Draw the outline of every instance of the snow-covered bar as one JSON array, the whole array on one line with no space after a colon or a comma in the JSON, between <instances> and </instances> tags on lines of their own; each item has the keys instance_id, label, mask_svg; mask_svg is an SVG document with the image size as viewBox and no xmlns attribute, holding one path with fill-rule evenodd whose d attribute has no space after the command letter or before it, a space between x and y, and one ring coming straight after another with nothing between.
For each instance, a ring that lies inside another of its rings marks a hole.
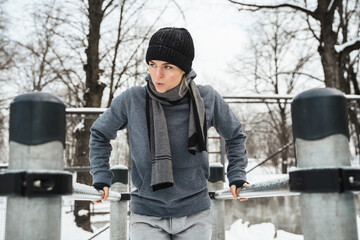
<instances>
[{"instance_id":1,"label":"snow-covered bar","mask_svg":"<svg viewBox=\"0 0 360 240\"><path fill-rule=\"evenodd\" d=\"M289 176L285 176L274 179L264 181L256 183L252 183L242 188L238 198L247 198L268 197L281 196L300 195L296 192L290 192L289 183ZM221 200L222 199L234 199L229 189L225 190L216 191L214 195L215 199Z\"/></svg>"},{"instance_id":2,"label":"snow-covered bar","mask_svg":"<svg viewBox=\"0 0 360 240\"><path fill-rule=\"evenodd\" d=\"M66 199L79 200L85 200L89 201L94 200L101 200L101 192L100 192L94 188L87 185L82 184L78 183L73 183L73 194L71 195L66 195L62 197ZM111 201L120 201L121 199L121 194L117 192L111 191L110 190L108 200Z\"/></svg>"}]
</instances>

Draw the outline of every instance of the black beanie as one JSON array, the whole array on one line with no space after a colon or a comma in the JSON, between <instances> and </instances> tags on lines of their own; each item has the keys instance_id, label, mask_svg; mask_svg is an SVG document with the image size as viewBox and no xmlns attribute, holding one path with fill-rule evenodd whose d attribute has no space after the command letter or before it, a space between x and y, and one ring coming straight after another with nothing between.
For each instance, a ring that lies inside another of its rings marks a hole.
<instances>
[{"instance_id":1,"label":"black beanie","mask_svg":"<svg viewBox=\"0 0 360 240\"><path fill-rule=\"evenodd\" d=\"M146 55L146 61L148 65L150 60L156 60L165 61L174 65L180 68L187 74L190 72L192 66L192 62L194 58L194 46L192 38L189 32L184 28L180 28L169 27L165 28L162 28L155 32L150 39L149 44Z\"/></svg>"}]
</instances>

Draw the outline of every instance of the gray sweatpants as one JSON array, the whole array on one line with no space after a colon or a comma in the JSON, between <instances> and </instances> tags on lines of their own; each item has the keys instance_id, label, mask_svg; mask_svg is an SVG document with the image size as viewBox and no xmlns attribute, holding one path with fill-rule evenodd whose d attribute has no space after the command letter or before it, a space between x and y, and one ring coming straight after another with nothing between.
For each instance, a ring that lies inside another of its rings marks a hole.
<instances>
[{"instance_id":1,"label":"gray sweatpants","mask_svg":"<svg viewBox=\"0 0 360 240\"><path fill-rule=\"evenodd\" d=\"M133 213L130 216L130 240L177 240L187 240L191 239L202 240L211 240L212 230L213 217L209 209L198 213L184 217L172 218L164 218L142 215L137 214Z\"/></svg>"}]
</instances>

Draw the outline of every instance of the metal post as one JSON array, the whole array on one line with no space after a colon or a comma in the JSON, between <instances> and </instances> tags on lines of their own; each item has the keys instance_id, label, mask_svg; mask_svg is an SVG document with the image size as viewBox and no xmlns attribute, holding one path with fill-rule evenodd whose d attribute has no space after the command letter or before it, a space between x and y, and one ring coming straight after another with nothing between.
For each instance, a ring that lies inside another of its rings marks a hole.
<instances>
[{"instance_id":1,"label":"metal post","mask_svg":"<svg viewBox=\"0 0 360 240\"><path fill-rule=\"evenodd\" d=\"M20 95L13 100L10 106L10 144L9 170L23 170L27 171L50 170L63 170L63 152L65 144L65 105L60 99L50 94L44 93L28 93ZM6 226L5 237L6 240L20 239L37 240L60 239L61 225L61 196L40 197L9 196L7 200Z\"/></svg>"},{"instance_id":2,"label":"metal post","mask_svg":"<svg viewBox=\"0 0 360 240\"><path fill-rule=\"evenodd\" d=\"M210 210L213 215L215 220L212 227L212 240L221 240L225 239L225 225L224 221L225 213L225 205L223 200L220 200L212 199L211 203L212 202ZM214 192L218 190L220 190L224 188L224 168L222 164L218 163L214 163L210 165L210 176L208 182L208 188L209 192Z\"/></svg>"},{"instance_id":3,"label":"metal post","mask_svg":"<svg viewBox=\"0 0 360 240\"><path fill-rule=\"evenodd\" d=\"M327 88L313 89L302 93L295 97L292 104L292 111L293 129L298 167L303 169L328 168L346 166L350 166L349 136L348 127L346 103L346 99L342 92L335 89ZM305 240L353 240L358 239L354 198L352 193L342 193L333 192L329 193L301 193L300 201L302 220L302 229ZM314 179L316 182L322 179Z\"/></svg>"},{"instance_id":4,"label":"metal post","mask_svg":"<svg viewBox=\"0 0 360 240\"><path fill-rule=\"evenodd\" d=\"M127 234L128 226L128 201L122 201L112 202L110 204L110 240L128 240ZM113 177L112 183L111 190L117 192L123 193L128 191L128 168L125 166L119 165L111 168L114 175L114 179Z\"/></svg>"},{"instance_id":5,"label":"metal post","mask_svg":"<svg viewBox=\"0 0 360 240\"><path fill-rule=\"evenodd\" d=\"M225 147L225 139L222 137L220 137L220 145L221 159L221 163L224 167L225 163L225 156L226 152Z\"/></svg>"}]
</instances>

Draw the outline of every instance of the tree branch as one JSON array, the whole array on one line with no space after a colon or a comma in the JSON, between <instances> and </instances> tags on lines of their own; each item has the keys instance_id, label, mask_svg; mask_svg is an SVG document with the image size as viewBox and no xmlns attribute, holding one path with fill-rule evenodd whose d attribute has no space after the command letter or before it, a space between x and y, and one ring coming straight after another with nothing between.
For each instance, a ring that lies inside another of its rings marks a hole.
<instances>
[{"instance_id":1,"label":"tree branch","mask_svg":"<svg viewBox=\"0 0 360 240\"><path fill-rule=\"evenodd\" d=\"M105 7L102 11L103 13L104 16L107 10L112 4L114 1L115 0L111 0Z\"/></svg>"},{"instance_id":2,"label":"tree branch","mask_svg":"<svg viewBox=\"0 0 360 240\"><path fill-rule=\"evenodd\" d=\"M353 51L356 50L360 49L360 37L356 39L355 40L344 44L345 45L347 45L338 53L343 54L348 54Z\"/></svg>"},{"instance_id":3,"label":"tree branch","mask_svg":"<svg viewBox=\"0 0 360 240\"><path fill-rule=\"evenodd\" d=\"M302 7L296 5L284 3L285 4L270 5L266 5L250 4L238 2L231 0L227 0L230 2L234 4L240 5L246 7L253 8L254 12L255 11L262 9L270 9L287 8L291 8L302 12L313 17L314 18L318 20L318 16L314 12Z\"/></svg>"},{"instance_id":4,"label":"tree branch","mask_svg":"<svg viewBox=\"0 0 360 240\"><path fill-rule=\"evenodd\" d=\"M279 72L277 73L278 75L285 74L299 75L303 75L311 78L318 81L323 82L324 82L324 80L319 78L307 73L295 71L296 72Z\"/></svg>"}]
</instances>

